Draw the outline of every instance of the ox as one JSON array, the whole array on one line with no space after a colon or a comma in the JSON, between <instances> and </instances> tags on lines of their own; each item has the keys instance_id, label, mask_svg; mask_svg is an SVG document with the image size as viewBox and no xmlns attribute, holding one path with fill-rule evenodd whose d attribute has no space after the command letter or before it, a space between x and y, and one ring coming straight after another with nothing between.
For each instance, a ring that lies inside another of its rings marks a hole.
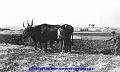
<instances>
[{"instance_id":1,"label":"ox","mask_svg":"<svg viewBox=\"0 0 120 72\"><path fill-rule=\"evenodd\" d=\"M71 52L71 45L73 45L73 32L74 30L72 26L67 24L65 24L61 26L58 30L58 39L60 40L60 44L61 52L63 52L63 47L65 50L65 52L69 52L67 51ZM71 35L72 37L72 42L71 39Z\"/></svg>"},{"instance_id":2,"label":"ox","mask_svg":"<svg viewBox=\"0 0 120 72\"><path fill-rule=\"evenodd\" d=\"M24 26L24 22L23 25L24 29L25 28L23 32L23 39L28 38L26 37L31 37L34 43L35 49L36 51L37 49L37 43L39 42L42 49L41 40L41 33L40 35L41 30L40 32L41 28L40 30L41 25L40 25L33 27L32 28L33 24L33 18L30 26L29 22L28 24L28 20L27 22L28 26L26 27Z\"/></svg>"},{"instance_id":3,"label":"ox","mask_svg":"<svg viewBox=\"0 0 120 72\"><path fill-rule=\"evenodd\" d=\"M24 25L24 24L23 22L23 26L25 29L23 33L24 37L24 38L29 37L31 37L35 44L35 50L37 50L37 44L39 41L41 50L42 48L42 44L40 43L44 43L45 44L44 47L44 51L47 52L47 45L48 41L50 41L50 45L52 48L52 46L55 40L56 41L58 42L60 40L57 39L58 35L57 31L60 26L58 25L43 24L33 27L32 28L33 22L33 21L32 19L31 26L27 21L28 26L27 29Z\"/></svg>"},{"instance_id":4,"label":"ox","mask_svg":"<svg viewBox=\"0 0 120 72\"><path fill-rule=\"evenodd\" d=\"M41 27L41 40L42 38L41 42L44 43L45 43L45 47L43 48L45 48L45 52L47 52L47 44L49 40L50 42L50 43L51 48L55 40L58 44L59 40L57 39L58 35L57 31L60 26L61 25L54 25L46 24L42 24Z\"/></svg>"}]
</instances>

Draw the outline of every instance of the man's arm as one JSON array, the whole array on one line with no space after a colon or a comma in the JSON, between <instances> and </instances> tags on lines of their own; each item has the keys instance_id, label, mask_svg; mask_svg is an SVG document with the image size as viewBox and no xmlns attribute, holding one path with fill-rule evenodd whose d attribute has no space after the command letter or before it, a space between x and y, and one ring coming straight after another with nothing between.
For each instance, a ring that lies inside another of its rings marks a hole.
<instances>
[{"instance_id":1,"label":"man's arm","mask_svg":"<svg viewBox=\"0 0 120 72\"><path fill-rule=\"evenodd\" d=\"M112 40L113 38L113 37L107 40L104 40L107 42Z\"/></svg>"}]
</instances>

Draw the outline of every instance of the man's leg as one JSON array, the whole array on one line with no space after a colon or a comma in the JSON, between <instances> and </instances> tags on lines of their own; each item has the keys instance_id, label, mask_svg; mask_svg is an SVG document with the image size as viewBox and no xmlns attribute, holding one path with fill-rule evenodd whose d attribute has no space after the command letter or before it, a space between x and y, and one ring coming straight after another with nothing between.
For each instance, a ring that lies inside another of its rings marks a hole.
<instances>
[{"instance_id":1,"label":"man's leg","mask_svg":"<svg viewBox=\"0 0 120 72\"><path fill-rule=\"evenodd\" d=\"M117 50L116 48L117 55L120 55L120 45L117 45Z\"/></svg>"},{"instance_id":2,"label":"man's leg","mask_svg":"<svg viewBox=\"0 0 120 72\"><path fill-rule=\"evenodd\" d=\"M114 55L117 55L117 51L118 47L115 43L114 48Z\"/></svg>"},{"instance_id":3,"label":"man's leg","mask_svg":"<svg viewBox=\"0 0 120 72\"><path fill-rule=\"evenodd\" d=\"M69 52L68 51L68 43L66 38L65 43L65 53Z\"/></svg>"}]
</instances>

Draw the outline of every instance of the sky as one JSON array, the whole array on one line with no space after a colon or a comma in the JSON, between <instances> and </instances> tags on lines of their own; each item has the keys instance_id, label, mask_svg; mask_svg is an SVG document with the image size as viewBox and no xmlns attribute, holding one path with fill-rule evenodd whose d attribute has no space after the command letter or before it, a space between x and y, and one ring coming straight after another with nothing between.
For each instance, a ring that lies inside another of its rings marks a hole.
<instances>
[{"instance_id":1,"label":"sky","mask_svg":"<svg viewBox=\"0 0 120 72\"><path fill-rule=\"evenodd\" d=\"M27 25L27 19L29 23L34 17L34 25L39 25L43 23L54 24L62 24L66 23L71 25L75 27L86 27L90 24L95 24L96 27L120 27L120 1L118 0L0 0L0 27L5 26L17 26L22 27L23 22L24 22L26 27Z\"/></svg>"}]
</instances>

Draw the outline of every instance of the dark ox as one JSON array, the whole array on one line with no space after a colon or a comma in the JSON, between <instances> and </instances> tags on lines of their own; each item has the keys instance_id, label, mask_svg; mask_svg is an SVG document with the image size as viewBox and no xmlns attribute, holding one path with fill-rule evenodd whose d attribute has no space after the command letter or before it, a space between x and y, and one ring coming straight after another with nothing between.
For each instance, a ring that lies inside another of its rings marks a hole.
<instances>
[{"instance_id":1,"label":"dark ox","mask_svg":"<svg viewBox=\"0 0 120 72\"><path fill-rule=\"evenodd\" d=\"M50 41L50 45L52 48L52 46L55 40L56 41L58 42L59 40L57 38L58 36L57 31L60 26L58 25L43 24L33 27L32 28L33 23L33 19L30 26L29 22L28 24L27 22L28 26L26 29L23 23L23 27L25 28L24 33L23 32L24 37L31 37L35 44L35 49L37 49L37 44L39 41L41 50L42 48L42 44L40 43L44 43L45 44L44 47L44 51L47 52L47 45L48 41Z\"/></svg>"},{"instance_id":2,"label":"dark ox","mask_svg":"<svg viewBox=\"0 0 120 72\"><path fill-rule=\"evenodd\" d=\"M41 36L41 42L44 43L45 43L45 48L44 46L45 50L46 53L47 49L47 44L49 40L50 42L50 44L51 48L55 40L58 44L59 40L57 39L58 35L57 31L60 26L61 25L54 25L46 24L42 24L41 27L41 34L40 32Z\"/></svg>"},{"instance_id":3,"label":"dark ox","mask_svg":"<svg viewBox=\"0 0 120 72\"><path fill-rule=\"evenodd\" d=\"M41 31L40 31L41 29L40 28L42 26L38 25L38 26L32 27L33 26L33 20L32 20L31 25L28 23L28 21L27 21L28 26L27 27L25 27L23 22L23 27L25 28L23 32L23 38L31 37L34 43L34 46L35 46L35 50L37 50L37 43L39 42L40 43L40 46L43 46L41 45L41 36L40 33ZM42 47L41 47L42 48Z\"/></svg>"},{"instance_id":4,"label":"dark ox","mask_svg":"<svg viewBox=\"0 0 120 72\"><path fill-rule=\"evenodd\" d=\"M58 34L60 42L61 46L60 44L61 48L61 52L63 52L63 47L65 50L65 52L69 52L67 51L71 52L71 45L73 45L73 32L74 30L72 26L67 24L65 24L61 26L58 30ZM72 35L72 39L71 41L71 37Z\"/></svg>"}]
</instances>

